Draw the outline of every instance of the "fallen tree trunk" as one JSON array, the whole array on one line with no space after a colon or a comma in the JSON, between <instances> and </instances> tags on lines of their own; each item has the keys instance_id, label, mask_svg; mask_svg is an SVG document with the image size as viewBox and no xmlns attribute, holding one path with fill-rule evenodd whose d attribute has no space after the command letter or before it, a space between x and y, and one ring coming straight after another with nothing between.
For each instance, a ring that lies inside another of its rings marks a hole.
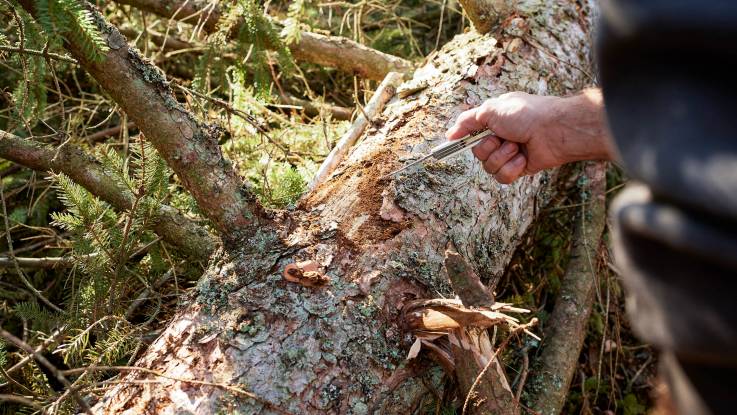
<instances>
[{"instance_id":1,"label":"fallen tree trunk","mask_svg":"<svg viewBox=\"0 0 737 415\"><path fill-rule=\"evenodd\" d=\"M442 141L443 132L460 112L489 98L514 89L543 94L567 94L585 87L588 77L579 68L590 68L590 4L564 0L516 12L526 26L525 38L534 39L535 46L507 34L498 40L472 33L457 36L415 74L415 78L402 87L358 145L329 178L304 198L296 210L279 216L272 227L264 227L245 244L231 245L217 253L190 300L136 364L147 371L130 371L93 409L99 413L210 413L223 412L260 413L367 413L370 406L388 413L411 413L427 390L425 384L439 384L439 370L424 370L423 379L409 377L405 359L413 337L401 330L400 311L407 301L451 294L442 254L449 241L488 286L495 285L533 217L552 195L556 173L544 172L508 185L496 184L468 154L446 162L433 163L390 179L383 175Z\"/></svg>"}]
</instances>

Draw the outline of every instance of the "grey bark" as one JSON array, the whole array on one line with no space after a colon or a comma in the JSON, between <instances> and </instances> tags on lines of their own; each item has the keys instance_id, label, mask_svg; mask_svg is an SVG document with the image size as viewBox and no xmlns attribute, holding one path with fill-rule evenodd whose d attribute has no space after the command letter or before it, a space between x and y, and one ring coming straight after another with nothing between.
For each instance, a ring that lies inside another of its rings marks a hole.
<instances>
[{"instance_id":1,"label":"grey bark","mask_svg":"<svg viewBox=\"0 0 737 415\"><path fill-rule=\"evenodd\" d=\"M406 300L452 294L443 265L445 246L452 240L458 251L488 285L495 285L538 208L551 198L555 173L547 171L506 186L495 183L468 154L446 162L432 163L390 179L381 177L441 141L444 131L462 111L490 97L512 90L563 95L586 87L587 76L576 67L589 68L590 51L589 22L590 5L571 1L549 2L527 12L528 35L537 47L507 35L497 40L471 32L455 37L402 87L358 145L326 182L306 196L295 211L283 215L272 230L264 228L247 243L218 253L190 299L136 364L169 375L154 382L117 385L93 409L99 413L214 413L219 412L272 413L286 410L293 413L366 413L377 398L384 413L409 413L427 391L420 378L409 378L396 387L397 379L407 378L404 358L413 339L399 328L399 311ZM312 273L328 283L307 287L283 279L283 268L296 262L305 275ZM192 379L238 386L260 397L260 402L219 388L180 380ZM440 369L423 370L426 382L438 383ZM127 381L155 378L150 374L134 372L123 377Z\"/></svg>"}]
</instances>

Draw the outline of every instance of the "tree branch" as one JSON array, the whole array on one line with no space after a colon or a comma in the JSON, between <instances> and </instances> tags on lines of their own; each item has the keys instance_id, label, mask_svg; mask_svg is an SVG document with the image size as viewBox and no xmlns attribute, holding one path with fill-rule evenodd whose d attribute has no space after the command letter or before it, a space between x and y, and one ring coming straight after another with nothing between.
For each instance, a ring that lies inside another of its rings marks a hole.
<instances>
[{"instance_id":1,"label":"tree branch","mask_svg":"<svg viewBox=\"0 0 737 415\"><path fill-rule=\"evenodd\" d=\"M596 277L597 250L606 221L605 208L606 173L605 164L600 162L586 164L585 171L587 181L581 190L586 195L590 203L585 203L574 231L574 246L571 253L571 259L561 283L561 289L550 318L546 324L547 328L544 339L544 346L540 359L536 377L531 383L537 393L533 398L530 408L545 414L559 414L565 401L587 330L586 330L593 304L595 287L598 281Z\"/></svg>"},{"instance_id":2,"label":"tree branch","mask_svg":"<svg viewBox=\"0 0 737 415\"><path fill-rule=\"evenodd\" d=\"M268 221L257 201L238 176L231 163L223 157L218 141L220 129L202 122L177 102L162 72L129 46L124 36L113 26L107 23L96 8L87 3L104 40L109 47L102 62L90 61L80 45L68 41L65 46L84 68L126 113L130 121L134 122L178 176L186 189L190 192L203 212L210 220L225 242L235 242L253 235L259 227ZM23 7L33 15L35 11L35 2L31 0L19 0Z\"/></svg>"},{"instance_id":3,"label":"tree branch","mask_svg":"<svg viewBox=\"0 0 737 415\"><path fill-rule=\"evenodd\" d=\"M474 27L478 32L483 34L488 33L497 27L501 22L500 20L511 15L514 8L515 1L507 0L459 0L459 2L473 24Z\"/></svg>"},{"instance_id":4,"label":"tree branch","mask_svg":"<svg viewBox=\"0 0 737 415\"><path fill-rule=\"evenodd\" d=\"M24 139L0 130L0 157L38 171L51 171L62 172L96 196L122 211L128 210L132 206L133 196L127 189L120 187L99 162L74 145L66 144L57 151L33 140ZM162 205L154 219L153 229L165 240L189 256L202 261L207 260L217 244L216 239L203 228L182 215L173 207Z\"/></svg>"},{"instance_id":5,"label":"tree branch","mask_svg":"<svg viewBox=\"0 0 737 415\"><path fill-rule=\"evenodd\" d=\"M327 36L309 32L301 32L300 41L288 46L295 59L316 64L335 68L365 78L376 80L382 80L390 72L398 72L405 73L411 70L412 63L402 58L381 52L346 38L337 36ZM216 31L221 12L219 8L201 1L179 0L166 1L160 0L114 0L120 4L130 5L142 10L156 14L163 17L181 19L197 14L202 14L198 17L203 19L203 29L209 33Z\"/></svg>"},{"instance_id":6,"label":"tree branch","mask_svg":"<svg viewBox=\"0 0 737 415\"><path fill-rule=\"evenodd\" d=\"M40 364L47 368L62 385L64 385L84 411L86 413L92 415L92 411L86 401L82 399L75 389L73 389L71 384L58 368L52 364L41 354L35 350L29 345L10 333L1 328L0 329L0 336L7 342L16 346L32 356Z\"/></svg>"}]
</instances>

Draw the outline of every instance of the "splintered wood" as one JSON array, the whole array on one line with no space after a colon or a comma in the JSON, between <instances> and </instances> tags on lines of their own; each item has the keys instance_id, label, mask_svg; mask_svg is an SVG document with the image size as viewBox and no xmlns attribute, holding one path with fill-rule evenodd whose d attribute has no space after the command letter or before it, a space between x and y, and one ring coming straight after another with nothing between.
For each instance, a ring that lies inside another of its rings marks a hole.
<instances>
[{"instance_id":1,"label":"splintered wood","mask_svg":"<svg viewBox=\"0 0 737 415\"><path fill-rule=\"evenodd\" d=\"M436 299L411 301L402 308L402 315L405 328L413 333L416 339L409 351L408 359L415 359L423 348L427 350L432 358L450 374L456 377L461 392L473 413L519 414L519 407L515 399L502 366L498 359L498 353L502 346L495 351L487 329L501 323L510 328L510 332L523 331L540 340L526 329L527 325L505 313L529 313L526 309L517 308L505 303L495 303L490 290L486 288L472 268L450 242L445 251L445 267L451 284L459 299Z\"/></svg>"}]
</instances>

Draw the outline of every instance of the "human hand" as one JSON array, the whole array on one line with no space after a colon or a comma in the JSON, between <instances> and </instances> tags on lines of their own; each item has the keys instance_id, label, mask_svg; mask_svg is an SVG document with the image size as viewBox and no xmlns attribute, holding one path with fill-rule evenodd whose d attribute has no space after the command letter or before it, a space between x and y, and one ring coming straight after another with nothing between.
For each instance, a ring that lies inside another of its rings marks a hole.
<instances>
[{"instance_id":1,"label":"human hand","mask_svg":"<svg viewBox=\"0 0 737 415\"><path fill-rule=\"evenodd\" d=\"M568 162L590 159L611 159L613 152L608 138L601 95L598 90L588 90L581 94L568 98L532 95L520 92L508 93L486 101L479 107L463 112L445 135L450 140L458 139L470 133L487 128L498 136L488 138L473 148L473 153L483 164L485 170L501 183L508 184L522 176L536 173L544 169L556 167Z\"/></svg>"}]
</instances>

